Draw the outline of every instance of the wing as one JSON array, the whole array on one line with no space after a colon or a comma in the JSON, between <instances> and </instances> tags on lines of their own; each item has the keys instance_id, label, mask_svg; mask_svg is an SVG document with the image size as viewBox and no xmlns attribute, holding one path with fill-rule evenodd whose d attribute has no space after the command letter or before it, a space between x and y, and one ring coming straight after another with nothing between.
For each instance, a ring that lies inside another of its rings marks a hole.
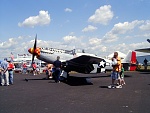
<instances>
[{"instance_id":1,"label":"wing","mask_svg":"<svg viewBox=\"0 0 150 113\"><path fill-rule=\"evenodd\" d=\"M81 73L89 73L93 70L94 70L93 64L98 64L99 65L101 61L104 62L105 62L103 58L91 56L83 55L78 57L77 57L70 60L66 61L66 66L65 71L70 72L71 71L75 71Z\"/></svg>"},{"instance_id":2,"label":"wing","mask_svg":"<svg viewBox=\"0 0 150 113\"><path fill-rule=\"evenodd\" d=\"M150 53L150 48L145 48L143 49L136 49L135 51L143 52L148 53Z\"/></svg>"}]
</instances>

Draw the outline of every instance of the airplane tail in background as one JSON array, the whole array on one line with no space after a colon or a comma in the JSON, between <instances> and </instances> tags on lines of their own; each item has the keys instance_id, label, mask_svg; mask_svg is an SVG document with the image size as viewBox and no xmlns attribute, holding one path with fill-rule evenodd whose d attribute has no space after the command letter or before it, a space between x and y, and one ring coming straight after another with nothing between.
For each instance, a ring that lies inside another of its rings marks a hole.
<instances>
[{"instance_id":1,"label":"airplane tail in background","mask_svg":"<svg viewBox=\"0 0 150 113\"><path fill-rule=\"evenodd\" d=\"M134 51L129 51L127 55L123 61L121 62L126 63L136 64L136 52Z\"/></svg>"},{"instance_id":2,"label":"airplane tail in background","mask_svg":"<svg viewBox=\"0 0 150 113\"><path fill-rule=\"evenodd\" d=\"M127 70L134 71L136 68L136 52L134 51L129 51L126 57L122 62L123 63L127 65L128 63L128 67L129 69Z\"/></svg>"},{"instance_id":3,"label":"airplane tail in background","mask_svg":"<svg viewBox=\"0 0 150 113\"><path fill-rule=\"evenodd\" d=\"M134 51L132 51L131 58L131 64L136 64L136 52Z\"/></svg>"}]
</instances>

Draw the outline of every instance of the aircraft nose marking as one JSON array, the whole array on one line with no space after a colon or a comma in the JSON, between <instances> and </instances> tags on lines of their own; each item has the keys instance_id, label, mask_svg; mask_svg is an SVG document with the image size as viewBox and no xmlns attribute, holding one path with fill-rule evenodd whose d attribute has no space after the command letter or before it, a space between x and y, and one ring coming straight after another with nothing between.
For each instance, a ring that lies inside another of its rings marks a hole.
<instances>
[{"instance_id":1,"label":"aircraft nose marking","mask_svg":"<svg viewBox=\"0 0 150 113\"><path fill-rule=\"evenodd\" d=\"M39 56L40 54L40 48L36 48L34 52L36 54Z\"/></svg>"},{"instance_id":2,"label":"aircraft nose marking","mask_svg":"<svg viewBox=\"0 0 150 113\"><path fill-rule=\"evenodd\" d=\"M31 48L27 51L32 54L40 55L41 48L40 50L40 48L36 48L36 49Z\"/></svg>"}]
</instances>

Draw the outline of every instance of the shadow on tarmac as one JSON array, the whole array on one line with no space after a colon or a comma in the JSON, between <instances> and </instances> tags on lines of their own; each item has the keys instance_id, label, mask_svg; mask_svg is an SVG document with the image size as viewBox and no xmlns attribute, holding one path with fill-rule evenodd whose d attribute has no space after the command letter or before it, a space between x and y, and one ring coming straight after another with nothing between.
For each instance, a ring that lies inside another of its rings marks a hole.
<instances>
[{"instance_id":1,"label":"shadow on tarmac","mask_svg":"<svg viewBox=\"0 0 150 113\"><path fill-rule=\"evenodd\" d=\"M124 75L124 77L132 77L132 75Z\"/></svg>"},{"instance_id":2,"label":"shadow on tarmac","mask_svg":"<svg viewBox=\"0 0 150 113\"><path fill-rule=\"evenodd\" d=\"M108 90L108 86L99 86L99 88L107 88Z\"/></svg>"},{"instance_id":3,"label":"shadow on tarmac","mask_svg":"<svg viewBox=\"0 0 150 113\"><path fill-rule=\"evenodd\" d=\"M83 77L69 76L69 78L68 79L63 81L65 83L71 86L75 86L88 85L93 85L92 80L90 79L95 78L99 78L106 77L110 77L110 75L102 75L96 76L98 75L94 76L92 75L94 74L90 74L93 76Z\"/></svg>"},{"instance_id":4,"label":"shadow on tarmac","mask_svg":"<svg viewBox=\"0 0 150 113\"><path fill-rule=\"evenodd\" d=\"M49 80L45 78L32 79L28 78L30 79L24 78L26 79L22 80L27 82L33 80Z\"/></svg>"},{"instance_id":5,"label":"shadow on tarmac","mask_svg":"<svg viewBox=\"0 0 150 113\"><path fill-rule=\"evenodd\" d=\"M112 75L101 75L99 76L89 76L89 78L101 78L106 77L110 77Z\"/></svg>"},{"instance_id":6,"label":"shadow on tarmac","mask_svg":"<svg viewBox=\"0 0 150 113\"><path fill-rule=\"evenodd\" d=\"M140 72L140 74L150 74L150 72Z\"/></svg>"},{"instance_id":7,"label":"shadow on tarmac","mask_svg":"<svg viewBox=\"0 0 150 113\"><path fill-rule=\"evenodd\" d=\"M65 83L71 86L75 86L88 85L93 85L93 83L91 81L91 77L77 77L71 76L66 80L63 78L61 78L61 82ZM27 82L30 81L44 80L48 80L45 78L41 78L43 79L37 78L39 79L34 79L28 78L30 79L25 78L25 79L22 80ZM54 79L47 79L50 80L48 83L56 83Z\"/></svg>"},{"instance_id":8,"label":"shadow on tarmac","mask_svg":"<svg viewBox=\"0 0 150 113\"><path fill-rule=\"evenodd\" d=\"M63 81L65 83L71 86L75 86L88 85L93 85L92 81L91 83L91 78L87 77L78 77L70 76L68 79Z\"/></svg>"},{"instance_id":9,"label":"shadow on tarmac","mask_svg":"<svg viewBox=\"0 0 150 113\"><path fill-rule=\"evenodd\" d=\"M61 76L61 80L60 81L71 86L76 86L89 85L93 85L91 78L99 78L106 77L110 77L110 75L99 75L93 76L93 74L90 75L92 76L88 76L84 77L86 76L83 77L79 76L81 77L75 76L69 76L69 78L67 80L62 77ZM29 79L26 78L22 81L26 81L27 82L33 80L48 80L45 78L40 79L42 78L35 78L37 79L31 78L27 78ZM48 83L56 83L54 79L47 79L50 80Z\"/></svg>"},{"instance_id":10,"label":"shadow on tarmac","mask_svg":"<svg viewBox=\"0 0 150 113\"><path fill-rule=\"evenodd\" d=\"M139 71L142 75L142 73L145 74L145 73L148 74L146 73L150 74L150 70L149 69L147 70L138 70L138 73Z\"/></svg>"}]
</instances>

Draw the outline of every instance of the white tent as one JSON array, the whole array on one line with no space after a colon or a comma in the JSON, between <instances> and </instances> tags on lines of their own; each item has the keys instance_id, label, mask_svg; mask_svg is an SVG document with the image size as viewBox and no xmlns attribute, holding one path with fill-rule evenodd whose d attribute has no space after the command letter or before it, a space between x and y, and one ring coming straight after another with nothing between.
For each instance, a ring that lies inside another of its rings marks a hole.
<instances>
[{"instance_id":1,"label":"white tent","mask_svg":"<svg viewBox=\"0 0 150 113\"><path fill-rule=\"evenodd\" d=\"M115 51L118 52L118 56L122 59L124 59L126 56L127 55L119 51ZM111 59L113 57L114 53L114 52L106 57L109 59Z\"/></svg>"}]
</instances>

